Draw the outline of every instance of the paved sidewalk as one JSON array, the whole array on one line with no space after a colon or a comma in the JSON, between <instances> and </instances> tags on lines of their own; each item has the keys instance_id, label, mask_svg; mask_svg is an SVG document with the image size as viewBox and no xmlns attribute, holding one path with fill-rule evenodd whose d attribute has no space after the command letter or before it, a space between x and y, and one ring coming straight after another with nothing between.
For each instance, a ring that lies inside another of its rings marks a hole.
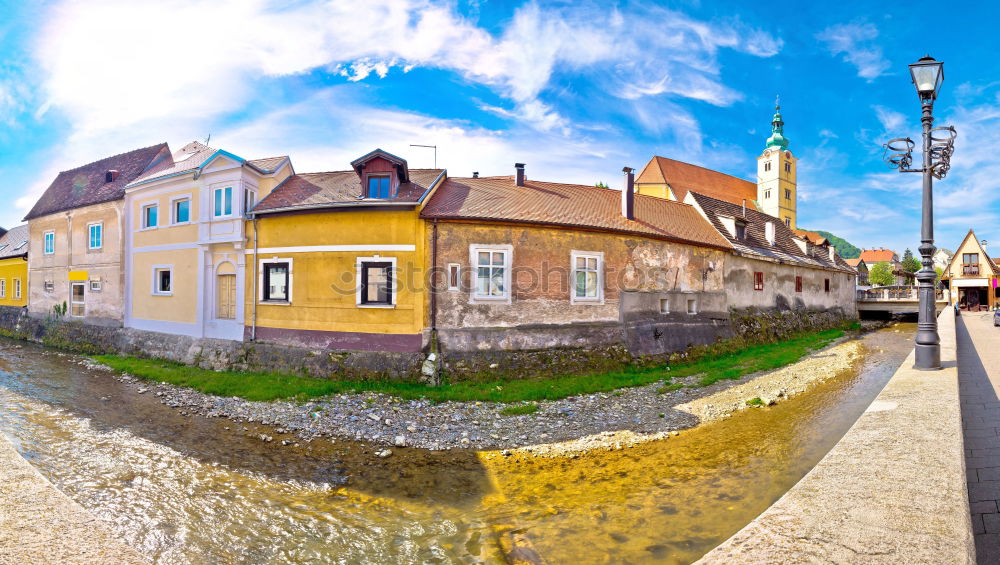
<instances>
[{"instance_id":1,"label":"paved sidewalk","mask_svg":"<svg viewBox=\"0 0 1000 565\"><path fill-rule=\"evenodd\" d=\"M1000 564L1000 513L997 508L1000 497L1000 328L993 327L992 312L963 313L956 324L960 391L961 395L969 498L978 564Z\"/></svg>"},{"instance_id":2,"label":"paved sidewalk","mask_svg":"<svg viewBox=\"0 0 1000 565\"><path fill-rule=\"evenodd\" d=\"M135 565L149 563L147 559L115 538L106 525L58 490L21 456L4 436L0 433L0 565Z\"/></svg>"}]
</instances>

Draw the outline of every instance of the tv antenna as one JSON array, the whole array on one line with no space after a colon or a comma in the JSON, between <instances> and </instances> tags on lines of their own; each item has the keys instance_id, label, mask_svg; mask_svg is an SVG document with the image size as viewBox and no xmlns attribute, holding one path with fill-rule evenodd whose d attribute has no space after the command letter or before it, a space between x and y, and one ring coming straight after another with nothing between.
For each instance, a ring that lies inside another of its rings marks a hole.
<instances>
[{"instance_id":1,"label":"tv antenna","mask_svg":"<svg viewBox=\"0 0 1000 565\"><path fill-rule=\"evenodd\" d=\"M436 158L437 146L435 145L426 145L414 144L410 144L411 147L413 147L432 148L434 151L434 167L432 168L436 169L437 167L436 162Z\"/></svg>"}]
</instances>

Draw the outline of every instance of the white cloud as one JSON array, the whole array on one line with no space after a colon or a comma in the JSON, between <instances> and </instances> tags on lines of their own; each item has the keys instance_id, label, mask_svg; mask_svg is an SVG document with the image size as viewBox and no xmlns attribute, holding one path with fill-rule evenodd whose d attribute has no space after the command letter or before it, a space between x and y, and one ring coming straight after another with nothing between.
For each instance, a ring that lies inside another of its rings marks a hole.
<instances>
[{"instance_id":1,"label":"white cloud","mask_svg":"<svg viewBox=\"0 0 1000 565\"><path fill-rule=\"evenodd\" d=\"M855 66L859 76L871 81L886 73L890 65L889 61L885 58L881 49L875 42L878 35L878 29L874 24L865 22L833 25L818 33L816 38L825 43L829 52L834 55L843 55L843 60Z\"/></svg>"},{"instance_id":2,"label":"white cloud","mask_svg":"<svg viewBox=\"0 0 1000 565\"><path fill-rule=\"evenodd\" d=\"M907 121L907 117L903 114L880 105L876 105L872 107L875 112L878 119L886 133L890 134L900 134Z\"/></svg>"},{"instance_id":3,"label":"white cloud","mask_svg":"<svg viewBox=\"0 0 1000 565\"><path fill-rule=\"evenodd\" d=\"M209 2L174 0L143 4L128 0L68 0L54 9L39 41L38 60L46 73L45 90L50 104L68 113L79 129L113 129L154 117L179 114L208 117L239 107L254 94L253 83L259 76L284 76L325 68L359 82L374 74L384 78L395 67L425 66L455 71L467 79L492 87L519 107L514 114L527 121L540 117L541 129L562 127L561 119L539 99L555 73L594 68L603 74L607 89L631 98L665 93L725 105L740 97L720 83L716 52L725 47L760 56L774 55L782 44L762 31L738 25L704 23L659 7L638 5L631 11L608 10L597 3L546 7L531 2L517 9L508 25L497 37L454 12L451 7L419 0L377 0L370 2L302 2L280 10L261 0L221 0ZM111 27L116 33L93 33Z\"/></svg>"}]
</instances>

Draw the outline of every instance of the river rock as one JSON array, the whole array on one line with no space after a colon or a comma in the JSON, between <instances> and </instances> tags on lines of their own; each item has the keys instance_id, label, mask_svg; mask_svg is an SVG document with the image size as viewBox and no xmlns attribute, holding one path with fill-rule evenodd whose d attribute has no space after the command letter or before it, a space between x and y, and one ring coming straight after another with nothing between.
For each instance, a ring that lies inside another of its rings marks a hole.
<instances>
[{"instance_id":1,"label":"river rock","mask_svg":"<svg viewBox=\"0 0 1000 565\"><path fill-rule=\"evenodd\" d=\"M391 456L392 455L392 451L388 449L384 449L375 453L376 456L380 458L386 458Z\"/></svg>"},{"instance_id":2,"label":"river rock","mask_svg":"<svg viewBox=\"0 0 1000 565\"><path fill-rule=\"evenodd\" d=\"M405 447L406 445L406 440L405 436L401 435L397 435L394 439L394 445L397 447Z\"/></svg>"}]
</instances>

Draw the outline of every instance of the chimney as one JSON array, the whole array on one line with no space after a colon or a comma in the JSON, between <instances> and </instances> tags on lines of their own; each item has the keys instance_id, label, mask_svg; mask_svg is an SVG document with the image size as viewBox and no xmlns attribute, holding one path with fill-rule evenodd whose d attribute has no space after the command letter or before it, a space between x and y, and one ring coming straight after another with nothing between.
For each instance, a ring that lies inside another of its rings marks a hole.
<instances>
[{"instance_id":1,"label":"chimney","mask_svg":"<svg viewBox=\"0 0 1000 565\"><path fill-rule=\"evenodd\" d=\"M775 227L774 222L768 221L765 226L765 236L768 244L773 246L775 243Z\"/></svg>"},{"instance_id":2,"label":"chimney","mask_svg":"<svg viewBox=\"0 0 1000 565\"><path fill-rule=\"evenodd\" d=\"M635 220L635 200L634 177L634 169L629 167L624 167L623 172L626 176L626 181L622 191L622 214L627 220Z\"/></svg>"},{"instance_id":3,"label":"chimney","mask_svg":"<svg viewBox=\"0 0 1000 565\"><path fill-rule=\"evenodd\" d=\"M515 163L516 175L516 186L524 186L525 178L525 163Z\"/></svg>"},{"instance_id":4,"label":"chimney","mask_svg":"<svg viewBox=\"0 0 1000 565\"><path fill-rule=\"evenodd\" d=\"M479 173L478 171L474 171L472 174L472 178L479 178Z\"/></svg>"},{"instance_id":5,"label":"chimney","mask_svg":"<svg viewBox=\"0 0 1000 565\"><path fill-rule=\"evenodd\" d=\"M105 179L106 183L114 182L118 177L120 173L118 170L109 170L106 172Z\"/></svg>"},{"instance_id":6,"label":"chimney","mask_svg":"<svg viewBox=\"0 0 1000 565\"><path fill-rule=\"evenodd\" d=\"M746 215L746 199L742 199L742 215L745 219Z\"/></svg>"},{"instance_id":7,"label":"chimney","mask_svg":"<svg viewBox=\"0 0 1000 565\"><path fill-rule=\"evenodd\" d=\"M829 258L832 263L836 263L836 251L834 246L830 245L828 248L829 254Z\"/></svg>"}]
</instances>

